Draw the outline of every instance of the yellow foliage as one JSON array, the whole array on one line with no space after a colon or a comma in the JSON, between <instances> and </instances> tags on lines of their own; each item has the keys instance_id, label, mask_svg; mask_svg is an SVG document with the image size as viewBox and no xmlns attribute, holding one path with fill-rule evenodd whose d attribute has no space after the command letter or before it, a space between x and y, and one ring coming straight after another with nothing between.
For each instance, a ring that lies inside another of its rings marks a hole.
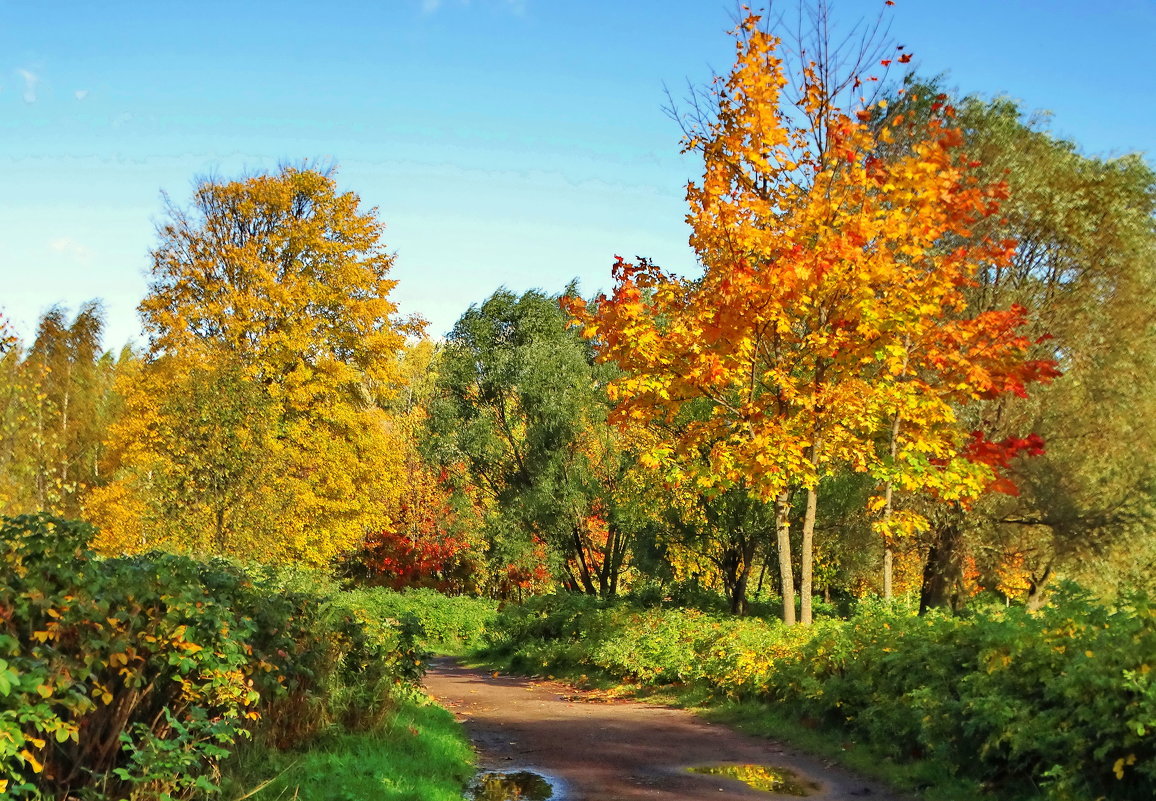
<instances>
[{"instance_id":1,"label":"yellow foliage","mask_svg":"<svg viewBox=\"0 0 1156 801\"><path fill-rule=\"evenodd\" d=\"M153 256L153 289L140 306L150 337L149 355L140 373L124 377L125 415L112 431L110 446L117 464L115 481L89 498L88 513L103 530L98 546L107 552L132 552L154 548L322 564L358 545L369 528L381 525L400 490L403 475L402 430L382 407L403 383L398 357L406 331L417 331L419 323L398 323L388 294L395 283L385 277L393 259L378 240L382 227L373 211L361 212L356 194L338 192L331 177L308 169L284 168L280 173L227 183L203 182L194 195L194 214L171 208Z\"/></svg>"}]
</instances>

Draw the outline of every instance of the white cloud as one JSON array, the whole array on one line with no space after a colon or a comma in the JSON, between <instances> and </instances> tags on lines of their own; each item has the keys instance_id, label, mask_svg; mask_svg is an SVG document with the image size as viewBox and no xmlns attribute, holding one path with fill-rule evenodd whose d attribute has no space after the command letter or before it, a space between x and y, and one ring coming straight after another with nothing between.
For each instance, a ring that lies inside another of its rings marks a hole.
<instances>
[{"instance_id":1,"label":"white cloud","mask_svg":"<svg viewBox=\"0 0 1156 801\"><path fill-rule=\"evenodd\" d=\"M35 103L37 99L37 88L41 78L35 73L26 69L17 69L16 72L24 80L24 87L23 98L26 103Z\"/></svg>"},{"instance_id":2,"label":"white cloud","mask_svg":"<svg viewBox=\"0 0 1156 801\"><path fill-rule=\"evenodd\" d=\"M525 13L528 0L491 0L488 4L504 8L516 15L521 15ZM432 14L449 5L445 0L421 0L421 10L423 14ZM460 8L472 5L472 0L456 0L452 5Z\"/></svg>"},{"instance_id":3,"label":"white cloud","mask_svg":"<svg viewBox=\"0 0 1156 801\"><path fill-rule=\"evenodd\" d=\"M51 252L65 257L74 263L83 265L88 263L91 259L92 255L92 251L74 240L67 237L60 237L51 241L48 247Z\"/></svg>"},{"instance_id":4,"label":"white cloud","mask_svg":"<svg viewBox=\"0 0 1156 801\"><path fill-rule=\"evenodd\" d=\"M85 100L89 93L89 90L85 89L81 89L74 92L74 96L76 100L81 101Z\"/></svg>"}]
</instances>

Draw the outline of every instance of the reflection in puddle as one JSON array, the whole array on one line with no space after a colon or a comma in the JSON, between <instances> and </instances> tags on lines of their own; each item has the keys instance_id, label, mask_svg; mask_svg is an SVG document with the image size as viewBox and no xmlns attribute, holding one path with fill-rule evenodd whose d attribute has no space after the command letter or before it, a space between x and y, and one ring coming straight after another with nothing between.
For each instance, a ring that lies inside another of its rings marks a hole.
<instances>
[{"instance_id":1,"label":"reflection in puddle","mask_svg":"<svg viewBox=\"0 0 1156 801\"><path fill-rule=\"evenodd\" d=\"M732 778L743 782L754 789L786 795L805 797L821 788L817 784L800 778L792 770L768 765L746 764L720 765L695 767L688 769L691 773Z\"/></svg>"},{"instance_id":2,"label":"reflection in puddle","mask_svg":"<svg viewBox=\"0 0 1156 801\"><path fill-rule=\"evenodd\" d=\"M553 797L553 789L548 781L540 775L529 771L505 772L492 771L479 774L467 789L466 800L473 801L544 801Z\"/></svg>"}]
</instances>

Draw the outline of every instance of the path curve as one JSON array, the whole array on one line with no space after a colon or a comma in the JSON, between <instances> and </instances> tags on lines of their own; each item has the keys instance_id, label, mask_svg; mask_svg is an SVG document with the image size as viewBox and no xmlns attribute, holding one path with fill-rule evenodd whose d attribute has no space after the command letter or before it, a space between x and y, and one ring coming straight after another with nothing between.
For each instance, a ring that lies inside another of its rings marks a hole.
<instances>
[{"instance_id":1,"label":"path curve","mask_svg":"<svg viewBox=\"0 0 1156 801\"><path fill-rule=\"evenodd\" d=\"M482 770L534 770L560 782L560 797L566 801L694 801L728 799L772 799L792 797L752 790L740 782L687 773L688 766L727 763L756 763L788 768L821 788L808 796L809 801L902 801L876 782L859 778L823 760L808 756L776 741L752 737L718 724L711 724L683 710L644 703L617 700L607 703L598 694L581 691L557 682L502 675L464 667L449 658L441 658L432 662L425 681L428 691L463 723L479 754Z\"/></svg>"}]
</instances>

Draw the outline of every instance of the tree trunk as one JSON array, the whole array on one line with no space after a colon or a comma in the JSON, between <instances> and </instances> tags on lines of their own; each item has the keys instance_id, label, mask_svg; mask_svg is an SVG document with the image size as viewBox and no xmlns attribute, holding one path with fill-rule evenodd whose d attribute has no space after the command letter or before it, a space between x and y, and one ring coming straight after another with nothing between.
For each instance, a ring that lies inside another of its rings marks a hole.
<instances>
[{"instance_id":1,"label":"tree trunk","mask_svg":"<svg viewBox=\"0 0 1156 801\"><path fill-rule=\"evenodd\" d=\"M785 625L794 625L796 621L794 583L791 555L790 530L790 500L788 491L784 490L776 497L776 527L783 607L782 616Z\"/></svg>"},{"instance_id":2,"label":"tree trunk","mask_svg":"<svg viewBox=\"0 0 1156 801\"><path fill-rule=\"evenodd\" d=\"M575 555L579 573L578 577L580 580L582 588L585 594L595 596L599 593L593 582L589 565L586 558L584 546L582 542L580 529L575 525L572 530L572 536L575 547Z\"/></svg>"},{"instance_id":3,"label":"tree trunk","mask_svg":"<svg viewBox=\"0 0 1156 801\"><path fill-rule=\"evenodd\" d=\"M883 565L883 597L886 599L891 599L893 595L892 581L893 579L893 552L889 546L885 546Z\"/></svg>"},{"instance_id":4,"label":"tree trunk","mask_svg":"<svg viewBox=\"0 0 1156 801\"><path fill-rule=\"evenodd\" d=\"M959 514L950 514L948 518L933 528L934 536L923 571L920 605L920 615L931 609L947 607L954 609L958 608L962 579L963 550L961 520Z\"/></svg>"},{"instance_id":5,"label":"tree trunk","mask_svg":"<svg viewBox=\"0 0 1156 801\"><path fill-rule=\"evenodd\" d=\"M746 588L749 582L750 568L749 564L743 566L734 583L730 599L730 605L731 613L735 615L744 615L747 610Z\"/></svg>"},{"instance_id":6,"label":"tree trunk","mask_svg":"<svg viewBox=\"0 0 1156 801\"><path fill-rule=\"evenodd\" d=\"M1042 608L1045 598L1044 594L1046 587L1052 576L1052 569L1050 564L1045 567L1043 571L1038 575L1033 571L1029 578L1029 589L1026 604L1028 610L1034 612Z\"/></svg>"},{"instance_id":7,"label":"tree trunk","mask_svg":"<svg viewBox=\"0 0 1156 801\"><path fill-rule=\"evenodd\" d=\"M813 547L814 530L815 526L817 509L817 488L808 488L806 506L802 532L800 589L801 603L801 624L810 626L813 622L812 607Z\"/></svg>"},{"instance_id":8,"label":"tree trunk","mask_svg":"<svg viewBox=\"0 0 1156 801\"><path fill-rule=\"evenodd\" d=\"M756 598L760 597L762 592L763 586L769 554L769 547L767 548L768 552L764 557L760 564L760 568L756 588Z\"/></svg>"},{"instance_id":9,"label":"tree trunk","mask_svg":"<svg viewBox=\"0 0 1156 801\"><path fill-rule=\"evenodd\" d=\"M753 537L744 537L739 553L741 560L735 578L731 595L731 613L738 615L745 615L748 610L747 590L753 566L754 553L756 549L756 542Z\"/></svg>"},{"instance_id":10,"label":"tree trunk","mask_svg":"<svg viewBox=\"0 0 1156 801\"><path fill-rule=\"evenodd\" d=\"M213 536L213 541L214 555L223 556L228 553L225 521L227 510L223 507L218 507L215 514L215 528Z\"/></svg>"},{"instance_id":11,"label":"tree trunk","mask_svg":"<svg viewBox=\"0 0 1156 801\"><path fill-rule=\"evenodd\" d=\"M884 599L891 599L893 595L893 553L890 541L890 532L884 534L883 594ZM895 413L890 434L889 453L893 464L897 453L897 444L901 421L900 413ZM885 488L885 500L883 518L885 522L890 520L893 507L893 485L892 481L887 481Z\"/></svg>"}]
</instances>

